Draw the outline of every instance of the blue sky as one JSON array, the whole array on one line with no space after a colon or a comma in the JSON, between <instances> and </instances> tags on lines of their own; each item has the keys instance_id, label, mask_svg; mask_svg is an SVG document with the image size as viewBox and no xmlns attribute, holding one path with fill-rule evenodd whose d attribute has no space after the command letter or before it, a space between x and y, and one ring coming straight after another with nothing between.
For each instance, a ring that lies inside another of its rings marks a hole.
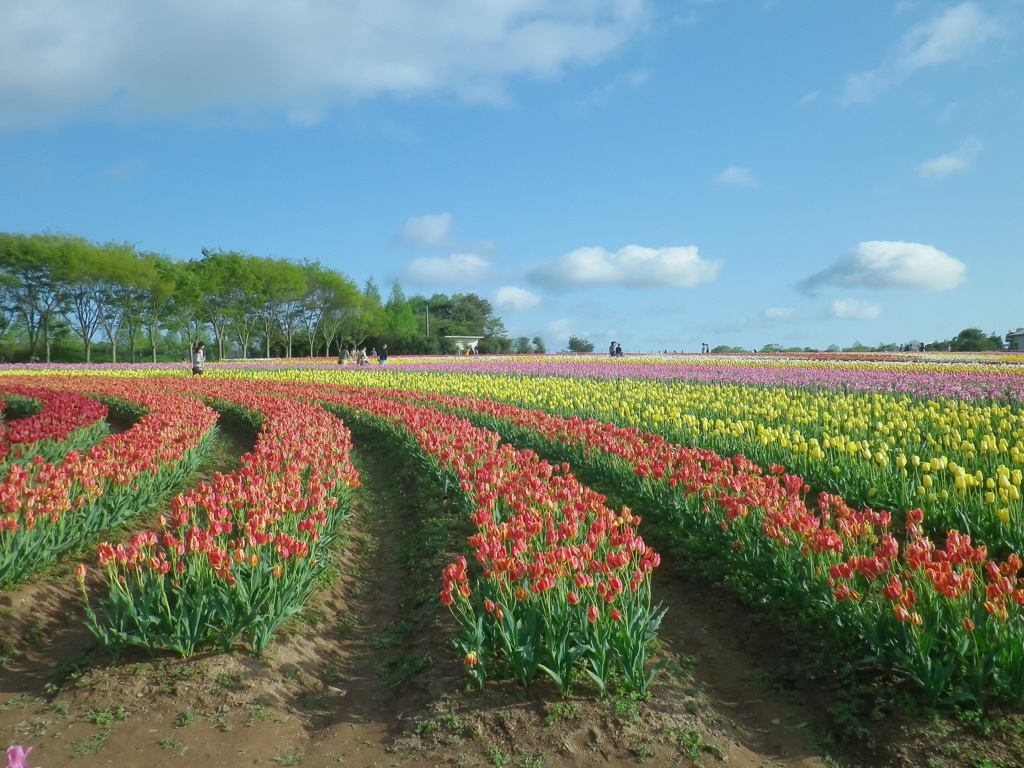
<instances>
[{"instance_id":1,"label":"blue sky","mask_svg":"<svg viewBox=\"0 0 1024 768\"><path fill-rule=\"evenodd\" d=\"M386 296L396 278L407 294L474 292L490 300L512 336L542 336L550 350L564 349L571 333L605 347L614 338L628 351L699 350L700 344L812 346L946 339L968 326L1003 333L1024 323L1024 0L949 3L908 0L403 0L147 0L4 0L0 5L0 232L67 232L100 242L119 240L180 259L198 258L203 247L322 262L363 283L372 275Z\"/></svg>"}]
</instances>

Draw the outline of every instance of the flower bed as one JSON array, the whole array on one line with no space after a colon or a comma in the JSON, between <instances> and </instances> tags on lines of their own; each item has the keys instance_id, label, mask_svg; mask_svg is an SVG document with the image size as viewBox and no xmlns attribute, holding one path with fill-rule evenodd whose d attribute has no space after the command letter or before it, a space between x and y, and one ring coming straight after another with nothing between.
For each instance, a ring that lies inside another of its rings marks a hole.
<instances>
[{"instance_id":1,"label":"flower bed","mask_svg":"<svg viewBox=\"0 0 1024 768\"><path fill-rule=\"evenodd\" d=\"M340 371L330 378L341 384L417 390L494 400L570 418L576 416L651 431L674 443L710 449L721 455L743 454L763 467L782 464L818 488L844 497L854 506L877 506L900 512L923 508L931 532L959 529L1004 554L1024 549L1024 410L1009 402L971 403L946 399L916 401L908 395L651 381L647 380L600 381L566 378L403 373L378 371L370 378Z\"/></svg>"},{"instance_id":2,"label":"flower bed","mask_svg":"<svg viewBox=\"0 0 1024 768\"><path fill-rule=\"evenodd\" d=\"M626 508L617 513L604 506L605 498L577 482L566 464L554 467L531 453L498 444L497 435L435 409L380 397L375 392L353 391L335 394L313 387L287 389L344 410L349 418L366 419L395 433L409 451L427 456L442 482L451 482L452 493L461 492L477 531L468 541L475 567L462 555L444 569L441 601L451 607L464 632L459 641L468 673L481 685L499 659L526 686L540 670L568 695L576 670L583 669L602 693L616 668L634 691L644 692L656 671L646 669L650 645L664 612L651 606L649 575L661 559L635 532L641 519Z\"/></svg>"},{"instance_id":3,"label":"flower bed","mask_svg":"<svg viewBox=\"0 0 1024 768\"><path fill-rule=\"evenodd\" d=\"M376 396L425 402L486 419L483 423L509 436L518 445L532 445L542 452L550 443L565 448L557 456L590 465L605 473L607 483L630 491L648 508L659 511L659 522L687 543L726 560L806 618L824 619L859 638L895 669L915 682L932 702L954 692L980 700L992 692L1020 704L1024 699L1024 654L1019 640L1024 630L1024 591L1019 582L1021 559L1014 553L1001 560L989 558L987 549L952 529L939 547L923 531L921 510L909 512L901 535L893 531L891 515L883 511L851 509L841 497L821 493L814 508L804 503L805 481L776 465L769 474L741 456L725 459L711 452L674 445L655 435L592 420L568 419L490 401L396 391L378 391Z\"/></svg>"},{"instance_id":4,"label":"flower bed","mask_svg":"<svg viewBox=\"0 0 1024 768\"><path fill-rule=\"evenodd\" d=\"M350 434L341 421L317 406L255 393L233 382L177 382L154 380L150 386L175 392L179 402L197 402L188 395L214 398L219 408L238 409L244 414L259 414L262 429L253 452L242 457L242 468L173 498L170 512L160 518L158 527L133 536L127 546L101 543L96 552L106 576L107 596L100 601L99 615L93 611L84 587L89 629L112 651L129 646L172 649L188 657L201 643L216 642L227 651L242 636L259 652L270 642L275 627L301 608L327 558L328 549L341 522L348 517L351 490L358 486L358 475L349 460Z\"/></svg>"},{"instance_id":5,"label":"flower bed","mask_svg":"<svg viewBox=\"0 0 1024 768\"><path fill-rule=\"evenodd\" d=\"M0 481L0 588L5 587L70 550L80 547L111 526L124 522L148 508L184 479L208 447L217 413L196 401L183 402L180 398L159 394L112 380L56 377L44 381L34 377L33 385L120 398L149 411L127 432L109 437L85 452L69 451L58 465L36 458L30 469L13 463Z\"/></svg>"},{"instance_id":6,"label":"flower bed","mask_svg":"<svg viewBox=\"0 0 1024 768\"><path fill-rule=\"evenodd\" d=\"M108 432L105 423L108 407L94 399L74 392L57 392L34 386L16 385L0 380L7 402L0 401L0 409L13 399L39 401L41 411L31 416L3 423L0 429L0 468L14 461L27 462L39 455L44 461L55 462L69 451L86 449L100 440Z\"/></svg>"}]
</instances>

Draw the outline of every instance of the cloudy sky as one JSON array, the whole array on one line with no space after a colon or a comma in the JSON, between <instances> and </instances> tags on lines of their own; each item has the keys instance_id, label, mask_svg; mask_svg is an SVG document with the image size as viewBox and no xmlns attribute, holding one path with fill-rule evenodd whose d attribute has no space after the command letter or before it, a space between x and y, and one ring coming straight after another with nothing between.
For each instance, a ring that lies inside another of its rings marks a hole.
<instances>
[{"instance_id":1,"label":"cloudy sky","mask_svg":"<svg viewBox=\"0 0 1024 768\"><path fill-rule=\"evenodd\" d=\"M571 334L591 339L601 350L614 338L628 351L699 350L700 344L812 346L946 339L968 326L1002 334L1024 322L1024 0L829 0L260 0L4 0L0 5L0 232L66 232L193 260L204 247L323 262L363 284L371 275L386 294L397 279L407 294L474 292L492 301L512 336L542 336L551 350L564 349Z\"/></svg>"}]
</instances>

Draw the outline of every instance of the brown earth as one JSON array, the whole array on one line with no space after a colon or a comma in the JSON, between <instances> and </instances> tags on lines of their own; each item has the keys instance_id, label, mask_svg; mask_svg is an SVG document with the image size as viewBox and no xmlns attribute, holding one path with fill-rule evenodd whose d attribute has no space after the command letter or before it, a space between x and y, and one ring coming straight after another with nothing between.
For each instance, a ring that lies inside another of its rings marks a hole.
<instances>
[{"instance_id":1,"label":"brown earth","mask_svg":"<svg viewBox=\"0 0 1024 768\"><path fill-rule=\"evenodd\" d=\"M436 592L437 569L410 555L406 540L428 493L405 479L377 446L358 444L363 483L330 576L301 613L280 629L272 646L259 658L241 647L234 653L198 654L190 659L133 653L114 660L95 648L83 625L73 559L0 596L0 743L33 746L31 766L244 766L248 765L357 766L648 766L820 767L825 766L972 766L992 768L1021 764L1024 722L1014 714L992 713L983 721L912 718L867 693L851 704L825 665L721 590L685 581L666 559L656 576L655 591L670 609L660 630L658 656L669 661L646 701L615 694L602 698L585 688L564 702L553 687L540 681L527 690L512 682L490 682L482 693L469 688L451 645L452 619L445 611L425 603L422 595ZM215 468L227 472L253 438L242 425L230 425ZM860 739L839 750L834 733L860 729Z\"/></svg>"}]
</instances>

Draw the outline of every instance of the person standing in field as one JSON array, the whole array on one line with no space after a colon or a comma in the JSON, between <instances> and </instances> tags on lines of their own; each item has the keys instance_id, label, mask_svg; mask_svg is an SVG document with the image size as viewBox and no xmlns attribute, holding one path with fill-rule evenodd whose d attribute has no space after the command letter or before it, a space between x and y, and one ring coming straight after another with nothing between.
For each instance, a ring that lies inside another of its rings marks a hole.
<instances>
[{"instance_id":1,"label":"person standing in field","mask_svg":"<svg viewBox=\"0 0 1024 768\"><path fill-rule=\"evenodd\" d=\"M616 342L613 340L610 345L609 351L609 355L612 357L616 357Z\"/></svg>"},{"instance_id":2,"label":"person standing in field","mask_svg":"<svg viewBox=\"0 0 1024 768\"><path fill-rule=\"evenodd\" d=\"M338 364L346 364L351 361L351 354L348 348L342 345L339 355L338 360Z\"/></svg>"},{"instance_id":3,"label":"person standing in field","mask_svg":"<svg viewBox=\"0 0 1024 768\"><path fill-rule=\"evenodd\" d=\"M384 344L378 358L379 365L387 365L388 355L387 344Z\"/></svg>"},{"instance_id":4,"label":"person standing in field","mask_svg":"<svg viewBox=\"0 0 1024 768\"><path fill-rule=\"evenodd\" d=\"M357 364L361 366L367 364L368 360L365 349L365 347L358 349L357 358Z\"/></svg>"},{"instance_id":5,"label":"person standing in field","mask_svg":"<svg viewBox=\"0 0 1024 768\"><path fill-rule=\"evenodd\" d=\"M196 346L192 356L192 371L193 375L203 375L204 371L205 357L205 344L201 340Z\"/></svg>"}]
</instances>

